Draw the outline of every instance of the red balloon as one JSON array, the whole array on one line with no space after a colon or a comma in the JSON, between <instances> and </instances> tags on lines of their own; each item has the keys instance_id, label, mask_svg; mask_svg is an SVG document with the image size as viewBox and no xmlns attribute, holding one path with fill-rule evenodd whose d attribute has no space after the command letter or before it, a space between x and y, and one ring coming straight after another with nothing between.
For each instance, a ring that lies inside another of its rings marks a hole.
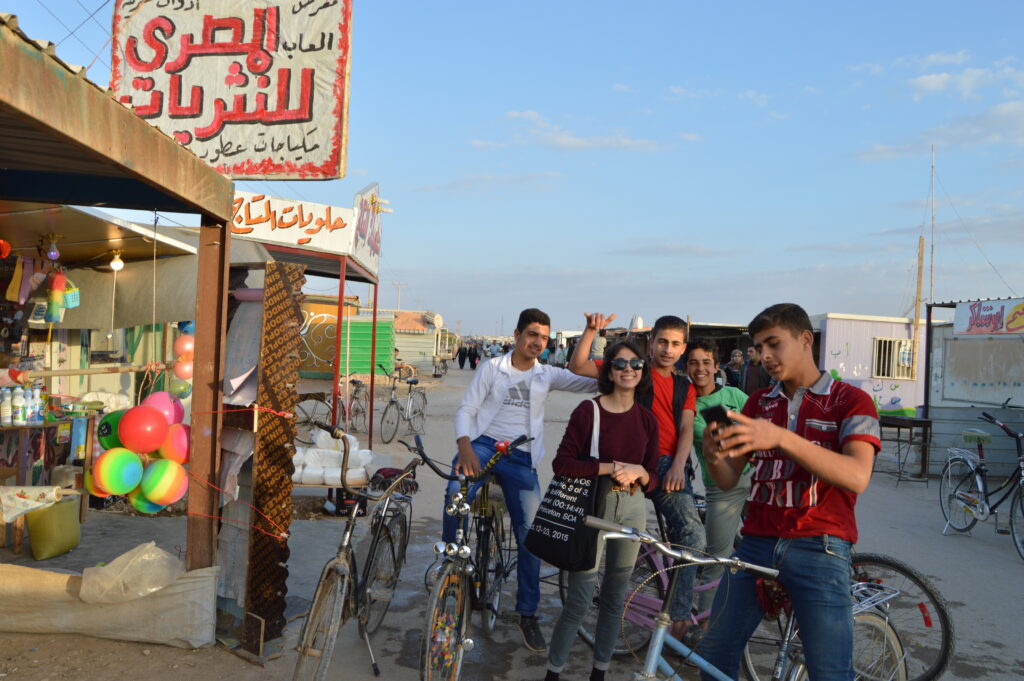
<instances>
[{"instance_id":1,"label":"red balloon","mask_svg":"<svg viewBox=\"0 0 1024 681\"><path fill-rule=\"evenodd\" d=\"M184 334L176 338L173 345L173 351L176 356L194 352L194 337L189 334Z\"/></svg>"},{"instance_id":2,"label":"red balloon","mask_svg":"<svg viewBox=\"0 0 1024 681\"><path fill-rule=\"evenodd\" d=\"M185 380L191 379L193 375L193 361L179 361L181 360L175 362L173 369L173 373L177 378Z\"/></svg>"},{"instance_id":3,"label":"red balloon","mask_svg":"<svg viewBox=\"0 0 1024 681\"><path fill-rule=\"evenodd\" d=\"M169 425L163 413L150 406L141 405L128 410L122 417L118 425L118 436L123 446L133 452L140 454L156 451L167 437Z\"/></svg>"}]
</instances>

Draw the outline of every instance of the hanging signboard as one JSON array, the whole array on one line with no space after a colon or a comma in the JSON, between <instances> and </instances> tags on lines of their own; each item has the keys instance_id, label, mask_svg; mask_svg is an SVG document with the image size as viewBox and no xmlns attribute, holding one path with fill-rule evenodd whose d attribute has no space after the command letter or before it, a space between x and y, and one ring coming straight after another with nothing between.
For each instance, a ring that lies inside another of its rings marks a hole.
<instances>
[{"instance_id":1,"label":"hanging signboard","mask_svg":"<svg viewBox=\"0 0 1024 681\"><path fill-rule=\"evenodd\" d=\"M345 177L351 31L351 0L121 0L117 0L114 12L111 86L119 100L223 173L234 178L291 179L331 179Z\"/></svg>"},{"instance_id":2,"label":"hanging signboard","mask_svg":"<svg viewBox=\"0 0 1024 681\"><path fill-rule=\"evenodd\" d=\"M376 235L369 238L360 236L358 229L359 220L357 211L347 208L236 191L231 229L232 239L238 238L318 252L351 257L373 276L377 276L380 253L380 221L376 219Z\"/></svg>"},{"instance_id":3,"label":"hanging signboard","mask_svg":"<svg viewBox=\"0 0 1024 681\"><path fill-rule=\"evenodd\" d=\"M355 224L352 254L354 258L368 267L375 273L378 271L381 245L381 204L378 183L373 183L355 194L353 206L354 210Z\"/></svg>"},{"instance_id":4,"label":"hanging signboard","mask_svg":"<svg viewBox=\"0 0 1024 681\"><path fill-rule=\"evenodd\" d=\"M988 334L1024 334L1024 299L1011 299L965 302L956 304L954 321L954 334L959 335Z\"/></svg>"}]
</instances>

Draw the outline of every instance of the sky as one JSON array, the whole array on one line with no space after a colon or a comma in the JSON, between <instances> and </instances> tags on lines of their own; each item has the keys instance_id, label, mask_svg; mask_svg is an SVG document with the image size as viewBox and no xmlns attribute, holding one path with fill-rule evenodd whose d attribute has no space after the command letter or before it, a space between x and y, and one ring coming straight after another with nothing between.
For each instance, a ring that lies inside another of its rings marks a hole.
<instances>
[{"instance_id":1,"label":"sky","mask_svg":"<svg viewBox=\"0 0 1024 681\"><path fill-rule=\"evenodd\" d=\"M354 0L347 178L335 181L237 182L241 190L345 206L359 189L376 180L394 212L383 217L380 307L438 311L450 328L465 334L510 334L520 309L537 306L551 315L553 329L579 329L586 311L615 312L623 323L639 314L648 325L660 314L689 315L693 321L745 324L766 305L796 301L812 314L832 312L903 316L913 311L918 235L927 237L923 297L940 301L1024 295L1024 18L1024 2L743 2L731 3L647 2ZM112 0L0 0L0 11L16 13L26 34L57 43L57 55L72 64L91 64L89 78L105 85L109 77ZM931 241L930 146L935 145L935 240ZM330 281L315 279L309 290L337 291ZM931 243L935 245L933 291L929 274ZM356 284L350 292L367 297L368 286Z\"/></svg>"}]
</instances>

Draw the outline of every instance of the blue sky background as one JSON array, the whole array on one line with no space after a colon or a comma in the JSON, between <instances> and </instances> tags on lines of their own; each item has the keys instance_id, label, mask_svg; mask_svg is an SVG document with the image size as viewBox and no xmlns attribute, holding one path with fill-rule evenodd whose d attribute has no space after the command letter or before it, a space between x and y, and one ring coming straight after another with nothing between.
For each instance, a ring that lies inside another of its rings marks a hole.
<instances>
[{"instance_id":1,"label":"blue sky background","mask_svg":"<svg viewBox=\"0 0 1024 681\"><path fill-rule=\"evenodd\" d=\"M394 307L400 281L402 307L430 308L466 333L510 332L519 309L536 305L552 314L554 328L579 328L583 311L617 312L622 320L672 313L702 321L744 323L767 304L787 300L821 311L903 316L913 304L917 236L929 232L929 145L937 153L935 300L1024 295L1024 4L1017 2L861 2L838 8L835 3L521 2L512 3L355 0L348 177L334 182L238 182L241 189L346 206L369 181L378 181L395 214L384 216L381 306ZM109 77L112 0L0 0L0 10L18 14L22 29L35 38L59 42L58 55L75 64L93 64L89 77L104 84ZM311 288L334 288L320 279Z\"/></svg>"}]
</instances>

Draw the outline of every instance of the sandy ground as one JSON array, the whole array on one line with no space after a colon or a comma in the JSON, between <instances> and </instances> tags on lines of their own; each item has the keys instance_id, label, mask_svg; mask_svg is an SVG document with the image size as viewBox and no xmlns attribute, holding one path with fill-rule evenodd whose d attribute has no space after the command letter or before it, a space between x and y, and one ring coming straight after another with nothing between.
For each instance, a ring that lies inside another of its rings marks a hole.
<instances>
[{"instance_id":1,"label":"sandy ground","mask_svg":"<svg viewBox=\"0 0 1024 681\"><path fill-rule=\"evenodd\" d=\"M1019 679L1024 660L1020 644L1021 562L1008 537L994 534L991 522L976 528L972 536L942 537L943 522L937 499L937 482L896 484L895 478L882 471L893 468L892 458L883 452L870 488L859 501L860 550L889 553L910 563L932 578L952 608L958 633L957 654L944 679ZM300 619L289 624L280 657L260 666L243 660L221 647L188 651L159 645L111 641L76 635L5 634L0 641L0 678L22 681L54 681L60 679L145 679L149 681L290 679ZM418 679L418 651L426 594L421 576L434 557L429 546L439 537L442 484L424 469L420 473L421 490L415 500L413 535L399 590L373 644L383 678L402 681ZM0 548L0 561L76 570L107 560L151 538L170 551L186 542L183 518L142 518L95 512L83 527L82 547L64 556L40 563ZM541 680L546 658L522 648L513 613L508 611L492 636L476 631L477 648L468 654L464 678L502 681ZM333 554L342 527L339 519L297 520L292 527L289 595L311 598L322 564ZM430 385L426 441L429 453L444 460L453 454L452 417L471 372L454 369L442 383ZM358 639L353 621L342 628L329 677L354 681L373 678L365 645ZM554 450L579 396L555 393L548 402L545 442L549 452ZM578 642L563 679L585 679L590 665L589 649ZM395 443L375 446L376 465L400 465L409 459L403 448ZM542 626L549 633L560 606L553 586L544 586ZM616 661L608 679L628 679L637 665L628 661ZM503 603L511 609L511 593ZM542 471L544 485L551 471Z\"/></svg>"}]
</instances>

